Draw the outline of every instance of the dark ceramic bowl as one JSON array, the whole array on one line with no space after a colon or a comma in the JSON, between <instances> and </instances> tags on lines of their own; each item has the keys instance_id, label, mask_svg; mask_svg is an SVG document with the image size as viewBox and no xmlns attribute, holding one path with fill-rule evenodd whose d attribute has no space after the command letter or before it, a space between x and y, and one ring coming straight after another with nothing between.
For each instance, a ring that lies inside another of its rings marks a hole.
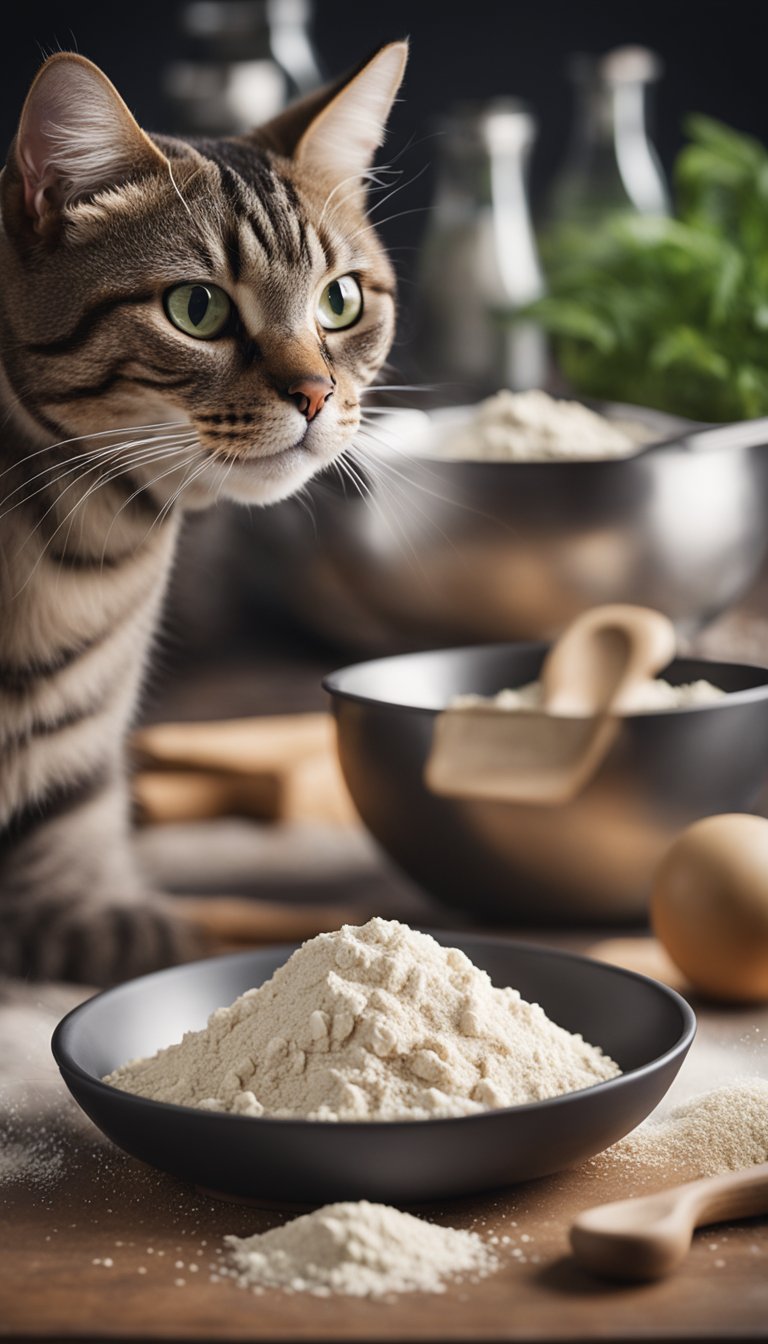
<instances>
[{"instance_id":1,"label":"dark ceramic bowl","mask_svg":"<svg viewBox=\"0 0 768 1344\"><path fill-rule=\"evenodd\" d=\"M69 1014L55 1031L51 1047L66 1084L85 1112L110 1139L135 1157L211 1191L258 1200L311 1204L358 1198L405 1204L459 1196L548 1174L585 1159L611 1145L640 1123L663 1097L677 1073L695 1034L695 1017L689 1005L672 990L649 979L587 958L496 938L466 937L443 933L435 936L445 945L458 946L500 986L514 985L525 998L539 1002L554 1021L606 1050L624 1070L621 1077L558 1098L467 1117L431 1121L339 1123L234 1116L145 1100L102 1083L101 1077L132 1058L147 1055L204 1026L210 1012L268 979L294 949L283 947L208 960L149 975L98 995Z\"/></svg>"}]
</instances>

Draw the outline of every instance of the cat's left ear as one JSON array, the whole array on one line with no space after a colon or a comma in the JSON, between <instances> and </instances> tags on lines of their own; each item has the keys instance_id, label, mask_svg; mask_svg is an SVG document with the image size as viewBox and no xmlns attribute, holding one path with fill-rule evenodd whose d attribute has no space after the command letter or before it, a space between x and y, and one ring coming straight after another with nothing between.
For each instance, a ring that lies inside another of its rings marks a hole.
<instances>
[{"instance_id":1,"label":"cat's left ear","mask_svg":"<svg viewBox=\"0 0 768 1344\"><path fill-rule=\"evenodd\" d=\"M273 148L293 160L303 171L316 172L326 178L339 181L362 176L370 166L376 151L383 141L388 117L402 80L408 55L408 41L396 41L385 46L348 76L331 86L309 95L262 128L257 135Z\"/></svg>"},{"instance_id":2,"label":"cat's left ear","mask_svg":"<svg viewBox=\"0 0 768 1344\"><path fill-rule=\"evenodd\" d=\"M115 186L141 171L168 167L164 156L139 126L114 86L96 65L75 53L60 53L48 59L33 82L22 111L18 133L11 154L23 183L24 210L39 233L61 208L109 186Z\"/></svg>"}]
</instances>

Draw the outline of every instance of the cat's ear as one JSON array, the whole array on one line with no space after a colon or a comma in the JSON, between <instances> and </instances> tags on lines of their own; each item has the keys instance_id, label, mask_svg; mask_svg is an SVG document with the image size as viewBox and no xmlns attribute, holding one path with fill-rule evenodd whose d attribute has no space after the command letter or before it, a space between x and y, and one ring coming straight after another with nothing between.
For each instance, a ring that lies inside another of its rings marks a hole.
<instances>
[{"instance_id":1,"label":"cat's ear","mask_svg":"<svg viewBox=\"0 0 768 1344\"><path fill-rule=\"evenodd\" d=\"M348 76L331 86L306 97L261 129L261 136L274 148L297 163L301 168L338 181L362 176L370 166L376 151L383 141L387 119L401 83L408 55L408 41L396 41L385 46Z\"/></svg>"},{"instance_id":2,"label":"cat's ear","mask_svg":"<svg viewBox=\"0 0 768 1344\"><path fill-rule=\"evenodd\" d=\"M18 133L12 150L23 185L23 208L37 230L41 231L52 214L81 198L119 183L145 169L166 167L168 162L138 125L114 86L98 67L79 55L61 52L46 61L33 82L22 111Z\"/></svg>"}]
</instances>

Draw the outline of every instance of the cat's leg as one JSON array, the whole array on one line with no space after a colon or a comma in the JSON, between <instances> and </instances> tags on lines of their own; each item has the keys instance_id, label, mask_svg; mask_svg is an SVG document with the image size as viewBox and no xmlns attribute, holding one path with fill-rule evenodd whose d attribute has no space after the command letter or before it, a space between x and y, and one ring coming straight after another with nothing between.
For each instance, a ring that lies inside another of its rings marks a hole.
<instances>
[{"instance_id":1,"label":"cat's leg","mask_svg":"<svg viewBox=\"0 0 768 1344\"><path fill-rule=\"evenodd\" d=\"M202 949L202 937L190 921L173 909L173 900L148 893L131 847L126 781L117 775L107 781L96 779L62 785L43 800L18 811L0 835L0 974L36 979L66 980L104 985L195 957Z\"/></svg>"}]
</instances>

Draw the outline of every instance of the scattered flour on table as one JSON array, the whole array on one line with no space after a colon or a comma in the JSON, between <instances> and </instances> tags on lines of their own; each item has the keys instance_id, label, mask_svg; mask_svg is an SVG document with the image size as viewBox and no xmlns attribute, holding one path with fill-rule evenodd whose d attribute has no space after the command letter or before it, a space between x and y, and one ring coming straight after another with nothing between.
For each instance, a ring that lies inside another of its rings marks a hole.
<instances>
[{"instance_id":1,"label":"scattered flour on table","mask_svg":"<svg viewBox=\"0 0 768 1344\"><path fill-rule=\"evenodd\" d=\"M445 1293L447 1281L463 1275L480 1280L499 1268L496 1255L477 1233L438 1226L388 1206L361 1201L331 1204L297 1218L283 1226L246 1238L226 1236L233 1276L244 1288L275 1288L324 1296L338 1294L359 1297L379 1297L416 1291Z\"/></svg>"},{"instance_id":2,"label":"scattered flour on table","mask_svg":"<svg viewBox=\"0 0 768 1344\"><path fill-rule=\"evenodd\" d=\"M633 690L624 713L633 714L651 713L709 705L725 698L726 692L705 680L675 685L661 679L650 679ZM531 711L540 708L542 703L542 682L536 681L515 689L505 689L490 697L473 694L455 696L450 703L450 709L469 709L481 706L487 706L504 711L518 712Z\"/></svg>"},{"instance_id":3,"label":"scattered flour on table","mask_svg":"<svg viewBox=\"0 0 768 1344\"><path fill-rule=\"evenodd\" d=\"M580 403L555 399L539 389L518 393L502 390L477 406L471 422L440 440L439 455L452 458L507 462L617 458L631 455L657 435L645 425L607 419Z\"/></svg>"},{"instance_id":4,"label":"scattered flour on table","mask_svg":"<svg viewBox=\"0 0 768 1344\"><path fill-rule=\"evenodd\" d=\"M15 1137L10 1136L6 1126L0 1126L0 1189L17 1182L32 1188L47 1188L53 1185L64 1172L66 1156L65 1145L60 1135L53 1131L42 1128L31 1134L20 1133Z\"/></svg>"},{"instance_id":5,"label":"scattered flour on table","mask_svg":"<svg viewBox=\"0 0 768 1344\"><path fill-rule=\"evenodd\" d=\"M127 1063L104 1079L117 1088L156 1100L252 1116L267 1114L326 1120L393 1120L457 1116L538 1100L585 1088L620 1074L620 1069L604 1052L549 1020L539 1005L527 1003L514 988L499 988L458 949L447 947L399 922L375 918L360 927L350 926L309 939L265 984L212 1013L206 1029L191 1033L152 1057Z\"/></svg>"},{"instance_id":6,"label":"scattered flour on table","mask_svg":"<svg viewBox=\"0 0 768 1344\"><path fill-rule=\"evenodd\" d=\"M750 1078L734 1082L686 1101L660 1119L650 1118L629 1135L593 1161L598 1164L604 1161L660 1171L678 1180L689 1180L742 1169L768 1161L768 1079Z\"/></svg>"},{"instance_id":7,"label":"scattered flour on table","mask_svg":"<svg viewBox=\"0 0 768 1344\"><path fill-rule=\"evenodd\" d=\"M73 986L0 980L0 1198L4 1198L10 1186L21 1186L40 1195L50 1192L72 1169L77 1160L79 1138L96 1139L99 1133L67 1093L50 1050L51 1034L58 1021L92 991Z\"/></svg>"}]
</instances>

